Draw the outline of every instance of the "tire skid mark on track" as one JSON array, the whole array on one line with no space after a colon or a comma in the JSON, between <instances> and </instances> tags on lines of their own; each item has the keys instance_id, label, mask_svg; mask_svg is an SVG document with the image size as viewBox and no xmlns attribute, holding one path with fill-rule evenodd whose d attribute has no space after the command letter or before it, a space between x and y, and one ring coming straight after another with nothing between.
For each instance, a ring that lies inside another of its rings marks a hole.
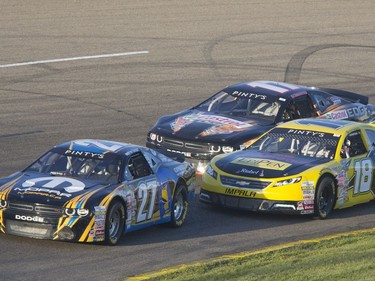
<instances>
[{"instance_id":1,"label":"tire skid mark on track","mask_svg":"<svg viewBox=\"0 0 375 281\"><path fill-rule=\"evenodd\" d=\"M295 84L298 84L303 65L307 58L313 54L319 51L327 49L338 48L370 48L375 49L375 46L358 45L344 44L320 44L322 45L311 46L302 50L294 55L289 62L286 69L284 78L284 82Z\"/></svg>"},{"instance_id":2,"label":"tire skid mark on track","mask_svg":"<svg viewBox=\"0 0 375 281\"><path fill-rule=\"evenodd\" d=\"M338 48L367 48L375 50L375 46L367 45L343 44L322 44L308 47L300 51L293 56L287 64L284 76L284 82L298 84L304 62L308 59L308 57L319 51L327 49ZM256 32L254 33L244 33L232 34L220 37L214 40L211 40L203 50L204 57L207 63L209 68L211 68L213 72L215 77L222 79L219 69L219 63L213 58L212 54L216 46L223 42L236 37L248 35L255 35L263 32ZM373 77L361 77L359 78L364 79L367 81L373 81ZM248 65L248 68L254 67L255 69L260 67L265 68L264 66ZM279 34L281 32L270 32L270 34L275 33ZM375 94L371 94L368 96L375 96ZM246 66L242 65L240 66L243 68Z\"/></svg>"},{"instance_id":3,"label":"tire skid mark on track","mask_svg":"<svg viewBox=\"0 0 375 281\"><path fill-rule=\"evenodd\" d=\"M218 45L233 38L244 36L256 35L271 34L269 35L276 34L281 34L286 32L280 31L274 31L272 32L246 32L233 34L233 33L216 38L217 39L210 40L208 44L204 47L203 51L203 55L208 65L213 71L214 75L218 78L223 79L219 71L218 66L219 65L215 60L212 55L213 51L217 45ZM257 65L250 65L255 68L255 69L260 67ZM306 32L301 34L306 35ZM297 32L295 33L299 33L301 32ZM265 66L260 66L263 67Z\"/></svg>"}]
</instances>

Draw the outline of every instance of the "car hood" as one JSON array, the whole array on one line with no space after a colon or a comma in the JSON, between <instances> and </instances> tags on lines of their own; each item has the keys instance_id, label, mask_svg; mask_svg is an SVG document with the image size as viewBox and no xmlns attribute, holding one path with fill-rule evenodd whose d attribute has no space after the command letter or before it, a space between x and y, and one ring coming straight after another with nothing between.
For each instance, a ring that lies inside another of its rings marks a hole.
<instances>
[{"instance_id":1,"label":"car hood","mask_svg":"<svg viewBox=\"0 0 375 281\"><path fill-rule=\"evenodd\" d=\"M99 183L96 181L85 181L68 177L53 176L40 174L20 173L0 186L0 196L3 192L7 196L6 200L15 201L20 201L44 204L48 204L62 206L67 202L76 197L81 196L94 191L98 191L103 189L109 187L109 184Z\"/></svg>"},{"instance_id":2,"label":"car hood","mask_svg":"<svg viewBox=\"0 0 375 281\"><path fill-rule=\"evenodd\" d=\"M165 118L159 121L156 127L158 132L162 133L163 135L185 140L211 142L219 142L242 143L265 132L274 126L273 122L260 119L250 119L241 117L225 115L220 115L209 112L204 112L193 110L188 110L176 115L174 115L169 118Z\"/></svg>"},{"instance_id":3,"label":"car hood","mask_svg":"<svg viewBox=\"0 0 375 281\"><path fill-rule=\"evenodd\" d=\"M299 156L273 153L268 153L245 150L233 153L217 160L215 164L217 168L226 173L240 176L256 178L275 178L294 175L317 165L330 161L330 159Z\"/></svg>"}]
</instances>

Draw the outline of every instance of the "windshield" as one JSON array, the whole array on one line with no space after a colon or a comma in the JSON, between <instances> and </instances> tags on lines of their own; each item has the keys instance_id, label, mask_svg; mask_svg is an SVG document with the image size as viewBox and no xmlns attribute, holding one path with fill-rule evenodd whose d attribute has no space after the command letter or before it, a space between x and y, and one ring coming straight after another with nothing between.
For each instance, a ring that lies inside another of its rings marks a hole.
<instances>
[{"instance_id":1,"label":"windshield","mask_svg":"<svg viewBox=\"0 0 375 281\"><path fill-rule=\"evenodd\" d=\"M233 96L223 91L213 96L209 99L194 108L201 111L212 112L217 114L221 114L234 116L256 118L263 119L269 121L274 121L278 113L280 108L280 104L278 101L264 100L257 98L245 97Z\"/></svg>"},{"instance_id":2,"label":"windshield","mask_svg":"<svg viewBox=\"0 0 375 281\"><path fill-rule=\"evenodd\" d=\"M284 128L275 128L251 145L248 149L272 153L277 153L290 154L300 156L305 156L317 158L322 158L333 159L335 154L339 139L339 136L327 133L304 130L299 130Z\"/></svg>"},{"instance_id":3,"label":"windshield","mask_svg":"<svg viewBox=\"0 0 375 281\"><path fill-rule=\"evenodd\" d=\"M50 151L41 157L27 168L23 172L32 172L45 173L56 176L67 176L82 179L86 179L97 180L111 183L118 182L121 162L120 157L112 155L107 155L83 152L77 153L78 155L72 155L66 152L71 152L70 150L64 151L66 150L60 151L56 149Z\"/></svg>"}]
</instances>

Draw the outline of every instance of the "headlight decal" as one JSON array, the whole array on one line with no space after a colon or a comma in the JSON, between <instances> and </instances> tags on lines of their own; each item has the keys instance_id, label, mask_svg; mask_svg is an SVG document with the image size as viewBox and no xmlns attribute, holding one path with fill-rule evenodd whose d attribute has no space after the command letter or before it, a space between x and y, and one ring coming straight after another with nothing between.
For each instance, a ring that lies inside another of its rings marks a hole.
<instances>
[{"instance_id":1,"label":"headlight decal","mask_svg":"<svg viewBox=\"0 0 375 281\"><path fill-rule=\"evenodd\" d=\"M64 210L64 214L69 217L77 216L80 217L84 217L89 215L90 213L91 212L87 209L83 208L65 208Z\"/></svg>"},{"instance_id":2,"label":"headlight decal","mask_svg":"<svg viewBox=\"0 0 375 281\"><path fill-rule=\"evenodd\" d=\"M90 211L86 209L84 208L86 204L88 199L94 195L95 193L99 192L108 186L106 185L99 189L87 192L72 199L66 203L64 207L65 209L64 214L69 217L61 218L59 220L57 230L54 234L54 239L58 239L58 232L66 226L70 228L73 228L74 226L79 220L83 216L77 216L78 209L81 209L79 212L83 212L83 213L87 212L86 216L90 214ZM85 231L90 232L87 229L90 229L89 224L86 229ZM94 221L94 215L89 222ZM68 214L73 214L73 211L75 216L71 216ZM84 209L88 211L83 211L81 210ZM68 209L68 213L66 213L67 208ZM84 236L82 235L80 239Z\"/></svg>"},{"instance_id":3,"label":"headlight decal","mask_svg":"<svg viewBox=\"0 0 375 281\"><path fill-rule=\"evenodd\" d=\"M218 145L210 145L209 148L209 152L217 153L221 151L221 147Z\"/></svg>"},{"instance_id":4,"label":"headlight decal","mask_svg":"<svg viewBox=\"0 0 375 281\"><path fill-rule=\"evenodd\" d=\"M3 209L7 208L8 204L8 202L6 200L0 199L0 209Z\"/></svg>"},{"instance_id":5,"label":"headlight decal","mask_svg":"<svg viewBox=\"0 0 375 281\"><path fill-rule=\"evenodd\" d=\"M236 148L232 146L223 146L212 144L210 145L209 145L208 149L210 153L230 153L236 150L238 150L238 147Z\"/></svg>"},{"instance_id":6,"label":"headlight decal","mask_svg":"<svg viewBox=\"0 0 375 281\"><path fill-rule=\"evenodd\" d=\"M223 152L226 153L230 153L234 151L234 148L231 146L223 146L222 149Z\"/></svg>"},{"instance_id":7,"label":"headlight decal","mask_svg":"<svg viewBox=\"0 0 375 281\"><path fill-rule=\"evenodd\" d=\"M212 167L210 163L207 167L205 172L209 175L216 180L217 180L218 173L217 175L217 173Z\"/></svg>"},{"instance_id":8,"label":"headlight decal","mask_svg":"<svg viewBox=\"0 0 375 281\"><path fill-rule=\"evenodd\" d=\"M286 186L287 185L298 183L301 181L302 177L300 176L296 177L291 178L278 181L274 184L274 187Z\"/></svg>"},{"instance_id":9,"label":"headlight decal","mask_svg":"<svg viewBox=\"0 0 375 281\"><path fill-rule=\"evenodd\" d=\"M149 135L149 140L150 138L151 142L155 142L159 144L161 144L162 143L164 139L163 136L159 135L160 134L150 132Z\"/></svg>"},{"instance_id":10,"label":"headlight decal","mask_svg":"<svg viewBox=\"0 0 375 281\"><path fill-rule=\"evenodd\" d=\"M159 135L156 136L156 140L158 143L162 143L163 141L163 137Z\"/></svg>"},{"instance_id":11,"label":"headlight decal","mask_svg":"<svg viewBox=\"0 0 375 281\"><path fill-rule=\"evenodd\" d=\"M90 213L88 209L80 208L82 209L77 209L77 215L81 217L85 217L86 216L90 214L88 213Z\"/></svg>"},{"instance_id":12,"label":"headlight decal","mask_svg":"<svg viewBox=\"0 0 375 281\"><path fill-rule=\"evenodd\" d=\"M76 209L72 208L65 208L64 213L68 216L74 216L76 213Z\"/></svg>"}]
</instances>

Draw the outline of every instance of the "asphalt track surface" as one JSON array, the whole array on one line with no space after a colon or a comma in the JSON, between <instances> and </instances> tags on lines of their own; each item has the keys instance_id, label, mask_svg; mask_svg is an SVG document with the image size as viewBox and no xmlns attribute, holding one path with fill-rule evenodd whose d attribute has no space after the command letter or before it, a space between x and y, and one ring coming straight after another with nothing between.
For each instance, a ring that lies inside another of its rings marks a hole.
<instances>
[{"instance_id":1,"label":"asphalt track surface","mask_svg":"<svg viewBox=\"0 0 375 281\"><path fill-rule=\"evenodd\" d=\"M258 80L274 80L298 83L310 86L335 87L367 94L371 102L375 102L375 2L371 0L359 1L248 0L244 1L171 1L167 0L147 1L92 0L88 1L17 1L3 0L0 4L0 169L0 176L5 176L25 166L56 143L78 138L98 138L144 144L147 131L161 115L176 112L196 104L227 85L236 82ZM215 210L196 201L191 204L186 224L180 230L159 226L126 235L116 247L87 244L77 244L0 235L0 280L113 280L171 266L273 245L375 226L375 202L334 212L331 218L323 221L290 216L264 215L250 213Z\"/></svg>"}]
</instances>

